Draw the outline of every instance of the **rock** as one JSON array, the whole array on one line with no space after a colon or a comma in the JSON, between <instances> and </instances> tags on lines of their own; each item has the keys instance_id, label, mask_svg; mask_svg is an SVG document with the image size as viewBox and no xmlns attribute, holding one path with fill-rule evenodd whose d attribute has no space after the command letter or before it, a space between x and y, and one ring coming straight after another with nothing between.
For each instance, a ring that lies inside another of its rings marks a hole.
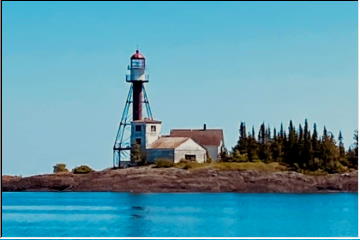
<instances>
[{"instance_id":1,"label":"rock","mask_svg":"<svg viewBox=\"0 0 360 240\"><path fill-rule=\"evenodd\" d=\"M101 171L93 172L86 174L77 174L69 173L40 175L28 177L2 176L3 187L3 191L103 191L126 192L134 192L138 193L143 192L285 192L293 193L338 192L357 192L358 185L357 178L357 171L340 174L331 174L319 176L312 176L299 173L286 171L270 172L251 170L219 170L208 168L186 170L175 168L165 168L137 167L136 168L118 169L108 169Z\"/></svg>"}]
</instances>

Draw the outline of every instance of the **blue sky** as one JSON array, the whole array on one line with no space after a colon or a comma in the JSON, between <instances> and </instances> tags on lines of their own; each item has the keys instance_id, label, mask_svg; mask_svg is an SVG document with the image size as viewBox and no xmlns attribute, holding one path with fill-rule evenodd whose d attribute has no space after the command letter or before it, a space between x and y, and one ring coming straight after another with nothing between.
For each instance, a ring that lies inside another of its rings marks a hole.
<instances>
[{"instance_id":1,"label":"blue sky","mask_svg":"<svg viewBox=\"0 0 360 240\"><path fill-rule=\"evenodd\" d=\"M54 164L64 162L71 168L85 163L96 169L103 169L112 166L112 147L129 86L124 81L129 58L138 45L148 60L150 81L146 86L154 117L163 121L163 135L173 128L200 128L206 121L208 128L224 128L226 146L230 148L236 143L240 121L245 121L249 129L253 124L257 128L262 122L278 128L282 121L286 126L291 118L296 124L302 123L306 117L311 124L316 121L320 132L324 125L336 135L342 130L346 146L351 145L353 132L357 127L357 2L13 2L4 2L3 10L3 174L29 175L51 172Z\"/></svg>"}]
</instances>

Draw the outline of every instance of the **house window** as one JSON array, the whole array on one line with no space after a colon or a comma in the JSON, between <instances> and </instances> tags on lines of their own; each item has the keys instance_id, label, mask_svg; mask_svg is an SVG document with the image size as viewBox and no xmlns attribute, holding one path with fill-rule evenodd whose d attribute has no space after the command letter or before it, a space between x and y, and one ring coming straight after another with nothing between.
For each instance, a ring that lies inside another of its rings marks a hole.
<instances>
[{"instance_id":1,"label":"house window","mask_svg":"<svg viewBox=\"0 0 360 240\"><path fill-rule=\"evenodd\" d=\"M185 159L188 160L192 161L196 161L196 155L189 154L185 154Z\"/></svg>"},{"instance_id":2,"label":"house window","mask_svg":"<svg viewBox=\"0 0 360 240\"><path fill-rule=\"evenodd\" d=\"M135 127L135 131L138 132L142 131L141 130L141 125L136 125Z\"/></svg>"},{"instance_id":3,"label":"house window","mask_svg":"<svg viewBox=\"0 0 360 240\"><path fill-rule=\"evenodd\" d=\"M137 144L141 145L141 138L136 138L136 144Z\"/></svg>"},{"instance_id":4,"label":"house window","mask_svg":"<svg viewBox=\"0 0 360 240\"><path fill-rule=\"evenodd\" d=\"M151 125L151 132L156 132L156 126L155 125Z\"/></svg>"}]
</instances>

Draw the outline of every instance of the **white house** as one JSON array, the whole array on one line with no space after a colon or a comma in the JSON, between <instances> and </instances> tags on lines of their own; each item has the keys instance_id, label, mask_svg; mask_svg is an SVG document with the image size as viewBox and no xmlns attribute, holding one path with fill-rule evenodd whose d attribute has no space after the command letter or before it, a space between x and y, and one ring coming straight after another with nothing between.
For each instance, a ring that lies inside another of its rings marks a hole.
<instances>
[{"instance_id":1,"label":"white house","mask_svg":"<svg viewBox=\"0 0 360 240\"><path fill-rule=\"evenodd\" d=\"M142 120L136 120L131 123L131 144L139 144L141 148L146 154L147 162L151 163L157 161L155 160L160 158L168 159L176 163L183 159L195 161L202 163L206 161L207 157L207 150L192 139L188 137L172 137L166 136L162 137L160 136L161 126L161 121L146 119Z\"/></svg>"},{"instance_id":2,"label":"white house","mask_svg":"<svg viewBox=\"0 0 360 240\"><path fill-rule=\"evenodd\" d=\"M212 160L218 160L220 157L220 153L225 150L224 149L224 143L223 130L221 129L208 129L206 128L206 124L204 124L204 128L202 129L172 129L170 133L171 138L172 137L189 137L202 146L208 151L208 153Z\"/></svg>"},{"instance_id":3,"label":"white house","mask_svg":"<svg viewBox=\"0 0 360 240\"><path fill-rule=\"evenodd\" d=\"M190 138L186 137L161 137L152 143L147 149L146 153L147 161L151 163L156 161L158 159L168 159L176 163L180 162L182 159L199 162L200 163L204 163L207 158L206 149L200 145Z\"/></svg>"}]
</instances>

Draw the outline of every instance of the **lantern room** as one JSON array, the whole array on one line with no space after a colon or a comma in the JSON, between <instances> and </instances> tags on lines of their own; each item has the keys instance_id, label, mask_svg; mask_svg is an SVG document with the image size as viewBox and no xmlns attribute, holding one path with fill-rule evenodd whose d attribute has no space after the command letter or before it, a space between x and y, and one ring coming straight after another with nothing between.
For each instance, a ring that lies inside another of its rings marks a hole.
<instances>
[{"instance_id":1,"label":"lantern room","mask_svg":"<svg viewBox=\"0 0 360 240\"><path fill-rule=\"evenodd\" d=\"M144 82L148 82L148 76L145 72L145 57L141 54L139 50L135 50L137 51L131 56L130 60L130 64L128 68L128 69L130 72L126 77L126 81L129 82L135 82L133 81L140 82L138 81Z\"/></svg>"},{"instance_id":2,"label":"lantern room","mask_svg":"<svg viewBox=\"0 0 360 240\"><path fill-rule=\"evenodd\" d=\"M134 68L145 68L145 57L138 51L140 50L136 50L135 55L134 53L131 57L131 66L132 70Z\"/></svg>"}]
</instances>

